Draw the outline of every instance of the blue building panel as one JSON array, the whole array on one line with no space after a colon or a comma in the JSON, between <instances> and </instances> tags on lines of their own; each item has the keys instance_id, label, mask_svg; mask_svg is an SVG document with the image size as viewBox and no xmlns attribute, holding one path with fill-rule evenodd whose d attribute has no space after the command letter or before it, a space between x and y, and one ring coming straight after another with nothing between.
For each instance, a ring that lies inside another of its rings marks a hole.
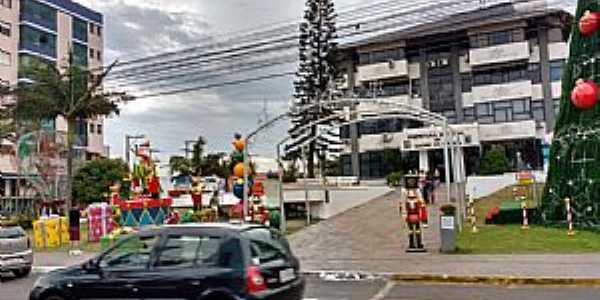
<instances>
[{"instance_id":1,"label":"blue building panel","mask_svg":"<svg viewBox=\"0 0 600 300\"><path fill-rule=\"evenodd\" d=\"M99 24L103 24L103 15L100 13L93 10L73 1L69 0L45 0L42 2L46 2L59 7L67 11L85 18Z\"/></svg>"}]
</instances>

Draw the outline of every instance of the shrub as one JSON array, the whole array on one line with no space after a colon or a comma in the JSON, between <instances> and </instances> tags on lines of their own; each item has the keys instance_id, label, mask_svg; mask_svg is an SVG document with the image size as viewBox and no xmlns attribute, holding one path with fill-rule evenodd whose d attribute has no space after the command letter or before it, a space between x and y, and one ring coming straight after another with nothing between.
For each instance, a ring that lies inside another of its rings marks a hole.
<instances>
[{"instance_id":1,"label":"shrub","mask_svg":"<svg viewBox=\"0 0 600 300\"><path fill-rule=\"evenodd\" d=\"M510 171L510 164L506 155L504 148L500 146L494 146L485 153L481 161L480 170L480 175L493 175L502 174L506 172Z\"/></svg>"},{"instance_id":2,"label":"shrub","mask_svg":"<svg viewBox=\"0 0 600 300\"><path fill-rule=\"evenodd\" d=\"M401 185L403 176L403 172L399 171L397 172L393 172L386 176L386 181L389 186L397 187Z\"/></svg>"}]
</instances>

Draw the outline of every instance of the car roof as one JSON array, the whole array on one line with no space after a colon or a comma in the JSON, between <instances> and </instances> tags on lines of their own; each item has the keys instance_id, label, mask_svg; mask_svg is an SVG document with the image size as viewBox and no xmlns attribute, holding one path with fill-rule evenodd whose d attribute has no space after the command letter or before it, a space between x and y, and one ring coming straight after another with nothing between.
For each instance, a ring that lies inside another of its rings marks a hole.
<instances>
[{"instance_id":1,"label":"car roof","mask_svg":"<svg viewBox=\"0 0 600 300\"><path fill-rule=\"evenodd\" d=\"M220 223L214 222L212 223L191 223L185 224L165 225L164 228L196 228L200 229L205 228L215 228L228 229L236 231L244 231L248 229L257 228L267 228L264 226L259 224L243 223Z\"/></svg>"}]
</instances>

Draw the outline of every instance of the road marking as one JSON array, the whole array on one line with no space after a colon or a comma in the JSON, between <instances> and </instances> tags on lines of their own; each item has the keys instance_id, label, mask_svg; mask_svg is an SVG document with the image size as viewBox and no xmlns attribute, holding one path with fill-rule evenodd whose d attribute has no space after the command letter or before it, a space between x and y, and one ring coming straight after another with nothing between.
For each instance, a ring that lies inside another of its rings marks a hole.
<instances>
[{"instance_id":1,"label":"road marking","mask_svg":"<svg viewBox=\"0 0 600 300\"><path fill-rule=\"evenodd\" d=\"M391 281L388 281L382 290L381 290L369 300L383 300L391 291L394 287L395 287L396 283Z\"/></svg>"},{"instance_id":2,"label":"road marking","mask_svg":"<svg viewBox=\"0 0 600 300\"><path fill-rule=\"evenodd\" d=\"M33 266L32 268L32 272L35 273L45 274L55 270L58 270L66 268L67 267L61 266Z\"/></svg>"}]
</instances>

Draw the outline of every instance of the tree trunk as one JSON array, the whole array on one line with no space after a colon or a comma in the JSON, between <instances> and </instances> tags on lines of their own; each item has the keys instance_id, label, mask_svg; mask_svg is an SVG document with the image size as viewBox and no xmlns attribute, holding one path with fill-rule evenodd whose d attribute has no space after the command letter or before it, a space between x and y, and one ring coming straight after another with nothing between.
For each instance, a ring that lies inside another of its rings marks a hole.
<instances>
[{"instance_id":1,"label":"tree trunk","mask_svg":"<svg viewBox=\"0 0 600 300\"><path fill-rule=\"evenodd\" d=\"M67 179L66 184L65 207L67 214L72 207L73 203L72 194L72 185L73 181L72 177L73 167L73 146L74 136L75 132L76 120L72 119L68 119L67 132L67 166L66 173Z\"/></svg>"},{"instance_id":2,"label":"tree trunk","mask_svg":"<svg viewBox=\"0 0 600 300\"><path fill-rule=\"evenodd\" d=\"M316 141L312 141L309 145L309 148L306 159L307 159L307 172L308 178L315 178L315 174L314 169L315 171L315 165L314 156L316 149ZM313 137L316 136L316 126L311 127L311 135L309 136Z\"/></svg>"}]
</instances>

